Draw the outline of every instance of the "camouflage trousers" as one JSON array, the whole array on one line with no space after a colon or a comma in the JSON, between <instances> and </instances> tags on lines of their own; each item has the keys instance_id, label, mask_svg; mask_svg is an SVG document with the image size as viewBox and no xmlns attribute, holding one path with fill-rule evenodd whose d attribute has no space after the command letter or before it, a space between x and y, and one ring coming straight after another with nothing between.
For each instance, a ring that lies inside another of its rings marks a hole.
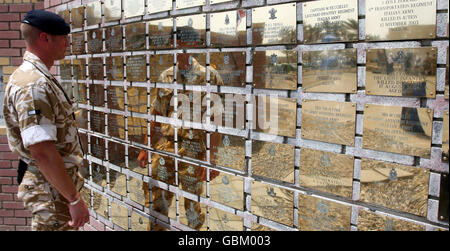
<instances>
[{"instance_id":1,"label":"camouflage trousers","mask_svg":"<svg viewBox=\"0 0 450 251\"><path fill-rule=\"evenodd\" d=\"M31 227L33 231L55 231L78 230L68 225L68 223L71 219L68 201L51 185L47 181L43 175L34 167L29 167L32 171L27 171L24 176L18 190L18 198L24 202L25 208L31 212L32 216L32 220ZM67 169L69 175L72 179L78 190L82 188L84 182L76 167Z\"/></svg>"}]
</instances>

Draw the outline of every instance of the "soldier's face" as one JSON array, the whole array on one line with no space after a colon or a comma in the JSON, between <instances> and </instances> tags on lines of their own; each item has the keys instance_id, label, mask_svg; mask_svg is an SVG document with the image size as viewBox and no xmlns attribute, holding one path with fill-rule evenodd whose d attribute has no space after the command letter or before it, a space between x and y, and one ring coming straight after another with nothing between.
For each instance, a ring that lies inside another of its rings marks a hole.
<instances>
[{"instance_id":1,"label":"soldier's face","mask_svg":"<svg viewBox=\"0 0 450 251\"><path fill-rule=\"evenodd\" d=\"M60 60L64 58L66 49L70 44L69 40L68 35L51 35L51 48L53 49L54 57L55 60Z\"/></svg>"}]
</instances>

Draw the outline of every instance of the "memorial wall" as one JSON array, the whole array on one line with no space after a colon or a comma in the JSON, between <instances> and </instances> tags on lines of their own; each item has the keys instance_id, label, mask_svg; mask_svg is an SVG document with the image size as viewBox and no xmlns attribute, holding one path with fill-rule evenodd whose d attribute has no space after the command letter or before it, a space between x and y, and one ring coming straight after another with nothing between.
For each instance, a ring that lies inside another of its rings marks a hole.
<instances>
[{"instance_id":1,"label":"memorial wall","mask_svg":"<svg viewBox=\"0 0 450 251\"><path fill-rule=\"evenodd\" d=\"M113 229L134 230L239 230L448 230L449 197L448 192L449 157L448 120L448 2L441 0L331 0L305 1L273 0L104 0L68 2L51 8L71 24L70 47L58 67L61 84L74 101L80 139L85 153L83 198L89 205L92 217Z\"/></svg>"}]
</instances>

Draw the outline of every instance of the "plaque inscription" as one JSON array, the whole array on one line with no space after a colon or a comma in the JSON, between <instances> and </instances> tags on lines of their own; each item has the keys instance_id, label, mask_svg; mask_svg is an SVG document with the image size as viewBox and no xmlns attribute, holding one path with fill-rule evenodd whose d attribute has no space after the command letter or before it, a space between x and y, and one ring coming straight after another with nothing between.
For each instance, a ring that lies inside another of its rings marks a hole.
<instances>
[{"instance_id":1,"label":"plaque inscription","mask_svg":"<svg viewBox=\"0 0 450 251\"><path fill-rule=\"evenodd\" d=\"M210 20L211 46L223 47L228 46L244 46L247 44L246 37L246 10L238 10L236 11L232 11L210 14Z\"/></svg>"},{"instance_id":2,"label":"plaque inscription","mask_svg":"<svg viewBox=\"0 0 450 251\"><path fill-rule=\"evenodd\" d=\"M167 19L162 19L154 21L149 21L148 23L149 35L149 47L150 49L154 49L171 48L173 47L173 21L172 17Z\"/></svg>"},{"instance_id":3,"label":"plaque inscription","mask_svg":"<svg viewBox=\"0 0 450 251\"><path fill-rule=\"evenodd\" d=\"M244 181L242 177L237 176L224 173L221 173L210 182L210 196L211 200L215 201L234 208L242 210L244 209Z\"/></svg>"},{"instance_id":4,"label":"plaque inscription","mask_svg":"<svg viewBox=\"0 0 450 251\"><path fill-rule=\"evenodd\" d=\"M210 133L210 147L211 163L222 166L232 168L237 170L244 171L245 167L245 139L237 136L228 135L217 133Z\"/></svg>"},{"instance_id":5,"label":"plaque inscription","mask_svg":"<svg viewBox=\"0 0 450 251\"><path fill-rule=\"evenodd\" d=\"M89 30L87 33L87 41L88 53L99 53L102 51L103 47L103 43L102 39L103 37L103 33L102 29L96 29L94 30Z\"/></svg>"},{"instance_id":6,"label":"plaque inscription","mask_svg":"<svg viewBox=\"0 0 450 251\"><path fill-rule=\"evenodd\" d=\"M252 143L252 174L262 176L273 179L294 183L294 146L290 145L259 141L254 140Z\"/></svg>"},{"instance_id":7,"label":"plaque inscription","mask_svg":"<svg viewBox=\"0 0 450 251\"><path fill-rule=\"evenodd\" d=\"M216 70L220 76L225 86L231 86L244 87L246 79L246 52L210 52L210 69L212 68Z\"/></svg>"},{"instance_id":8,"label":"plaque inscription","mask_svg":"<svg viewBox=\"0 0 450 251\"><path fill-rule=\"evenodd\" d=\"M297 90L297 51L293 50L269 50L267 51L260 51L254 52L253 58L254 62L253 71L253 86L256 88Z\"/></svg>"},{"instance_id":9,"label":"plaque inscription","mask_svg":"<svg viewBox=\"0 0 450 251\"><path fill-rule=\"evenodd\" d=\"M192 129L178 128L178 154L191 158L206 161L206 131L198 129Z\"/></svg>"},{"instance_id":10,"label":"plaque inscription","mask_svg":"<svg viewBox=\"0 0 450 251\"><path fill-rule=\"evenodd\" d=\"M123 44L122 33L122 26L115 26L111 27L105 28L105 51L110 52L117 52L122 51Z\"/></svg>"},{"instance_id":11,"label":"plaque inscription","mask_svg":"<svg viewBox=\"0 0 450 251\"><path fill-rule=\"evenodd\" d=\"M179 48L206 47L206 14L198 14L198 15L194 15L179 17L176 18L176 25L177 47Z\"/></svg>"},{"instance_id":12,"label":"plaque inscription","mask_svg":"<svg viewBox=\"0 0 450 251\"><path fill-rule=\"evenodd\" d=\"M181 184L181 189L190 193L205 197L206 195L206 168L192 164L183 162L178 162L178 184Z\"/></svg>"},{"instance_id":13,"label":"plaque inscription","mask_svg":"<svg viewBox=\"0 0 450 251\"><path fill-rule=\"evenodd\" d=\"M146 47L146 23L144 22L141 22L137 23L129 24L125 26L126 48L128 50L144 50Z\"/></svg>"},{"instance_id":14,"label":"plaque inscription","mask_svg":"<svg viewBox=\"0 0 450 251\"><path fill-rule=\"evenodd\" d=\"M137 55L133 56L127 56L126 59L126 73L127 81L140 82L145 82L147 78L147 68L146 55Z\"/></svg>"}]
</instances>

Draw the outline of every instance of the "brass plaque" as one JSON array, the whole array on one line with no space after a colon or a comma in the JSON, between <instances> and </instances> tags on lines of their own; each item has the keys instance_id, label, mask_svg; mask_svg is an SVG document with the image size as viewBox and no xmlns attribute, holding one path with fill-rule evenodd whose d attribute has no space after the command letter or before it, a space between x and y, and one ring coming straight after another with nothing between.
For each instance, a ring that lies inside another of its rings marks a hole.
<instances>
[{"instance_id":1,"label":"brass plaque","mask_svg":"<svg viewBox=\"0 0 450 251\"><path fill-rule=\"evenodd\" d=\"M83 109L77 109L75 112L75 117L76 123L78 128L82 128L87 130L88 128L88 114L87 110ZM86 150L87 150L87 148L83 148Z\"/></svg>"},{"instance_id":2,"label":"brass plaque","mask_svg":"<svg viewBox=\"0 0 450 251\"><path fill-rule=\"evenodd\" d=\"M228 86L244 87L246 82L246 52L210 52L210 71L216 71L220 76L223 85Z\"/></svg>"},{"instance_id":3,"label":"brass plaque","mask_svg":"<svg viewBox=\"0 0 450 251\"><path fill-rule=\"evenodd\" d=\"M368 149L405 154L413 156L418 156L430 159L433 110L428 108L414 108L395 106L370 105L366 104L364 110L363 133L363 143L362 147Z\"/></svg>"},{"instance_id":4,"label":"brass plaque","mask_svg":"<svg viewBox=\"0 0 450 251\"><path fill-rule=\"evenodd\" d=\"M172 54L157 54L155 55L150 55L150 82L155 82L164 83L164 81L168 81L168 83L172 83L173 79L169 79L163 76L166 76L168 71L172 72L173 75L174 61L174 55Z\"/></svg>"},{"instance_id":5,"label":"brass plaque","mask_svg":"<svg viewBox=\"0 0 450 251\"><path fill-rule=\"evenodd\" d=\"M206 47L206 14L199 14L197 15L193 15L178 17L176 19L176 28L177 44L177 48L185 48L202 47Z\"/></svg>"},{"instance_id":6,"label":"brass plaque","mask_svg":"<svg viewBox=\"0 0 450 251\"><path fill-rule=\"evenodd\" d=\"M126 59L126 71L127 81L145 82L147 79L147 68L146 55L136 55L134 56L127 56Z\"/></svg>"},{"instance_id":7,"label":"brass plaque","mask_svg":"<svg viewBox=\"0 0 450 251\"><path fill-rule=\"evenodd\" d=\"M91 149L91 155L101 160L104 160L105 158L105 143L104 139L97 137L91 135L90 141Z\"/></svg>"},{"instance_id":8,"label":"brass plaque","mask_svg":"<svg viewBox=\"0 0 450 251\"><path fill-rule=\"evenodd\" d=\"M90 123L91 127L90 128L92 131L104 134L105 132L105 114L102 112L91 110L90 113Z\"/></svg>"},{"instance_id":9,"label":"brass plaque","mask_svg":"<svg viewBox=\"0 0 450 251\"><path fill-rule=\"evenodd\" d=\"M87 187L82 187L80 191L80 195L82 199L85 203L89 210L92 206L91 205L91 193L90 189L86 188Z\"/></svg>"},{"instance_id":10,"label":"brass plaque","mask_svg":"<svg viewBox=\"0 0 450 251\"><path fill-rule=\"evenodd\" d=\"M256 88L279 89L296 90L297 88L297 51L293 50L269 50L267 51L258 51L254 52L253 57L254 64L253 69L253 86Z\"/></svg>"},{"instance_id":11,"label":"brass plaque","mask_svg":"<svg viewBox=\"0 0 450 251\"><path fill-rule=\"evenodd\" d=\"M175 143L174 137L175 131L173 126L169 124L161 123L153 121L151 123L151 133L150 131L151 139L151 147L158 150L161 150L174 153L174 141Z\"/></svg>"},{"instance_id":12,"label":"brass plaque","mask_svg":"<svg viewBox=\"0 0 450 251\"><path fill-rule=\"evenodd\" d=\"M141 144L146 144L146 142L148 131L148 124L146 119L134 117L128 117L127 119L128 125L127 130L128 128L128 138L131 142L135 142Z\"/></svg>"},{"instance_id":13,"label":"brass plaque","mask_svg":"<svg viewBox=\"0 0 450 251\"><path fill-rule=\"evenodd\" d=\"M151 223L150 219L137 213L133 211L131 213L131 231L151 231Z\"/></svg>"},{"instance_id":14,"label":"brass plaque","mask_svg":"<svg viewBox=\"0 0 450 251\"><path fill-rule=\"evenodd\" d=\"M129 146L128 147L128 168L134 172L142 174L146 176L150 175L149 174L148 165L148 154L147 150L143 150L135 147Z\"/></svg>"},{"instance_id":15,"label":"brass plaque","mask_svg":"<svg viewBox=\"0 0 450 251\"><path fill-rule=\"evenodd\" d=\"M130 199L146 207L149 207L150 203L149 198L149 184L139 179L130 176L129 181L129 189Z\"/></svg>"},{"instance_id":16,"label":"brass plaque","mask_svg":"<svg viewBox=\"0 0 450 251\"><path fill-rule=\"evenodd\" d=\"M203 85L206 85L206 53L182 53L177 55L177 83L180 84ZM171 82L169 76L163 76L163 82ZM211 84L217 84L213 81L211 81ZM170 75L170 71L165 73ZM173 69L172 72L173 75Z\"/></svg>"},{"instance_id":17,"label":"brass plaque","mask_svg":"<svg viewBox=\"0 0 450 251\"><path fill-rule=\"evenodd\" d=\"M303 92L313 92L336 93L356 93L357 89L357 53L356 49L345 49L341 50L309 51L304 51L302 55L303 60L302 73L302 84Z\"/></svg>"},{"instance_id":18,"label":"brass plaque","mask_svg":"<svg viewBox=\"0 0 450 251\"><path fill-rule=\"evenodd\" d=\"M152 209L157 212L170 218L176 220L177 216L176 203L176 198L175 194L169 191L160 188L155 186L153 186L151 190L152 190Z\"/></svg>"},{"instance_id":19,"label":"brass plaque","mask_svg":"<svg viewBox=\"0 0 450 251\"><path fill-rule=\"evenodd\" d=\"M429 179L430 173L428 169L385 162L367 159L362 159L361 165L360 184L360 199L361 201L406 212L424 217L426 217L428 204Z\"/></svg>"},{"instance_id":20,"label":"brass plaque","mask_svg":"<svg viewBox=\"0 0 450 251\"><path fill-rule=\"evenodd\" d=\"M441 176L440 190L439 203L438 220L448 222L449 220L449 189L448 174L444 173Z\"/></svg>"},{"instance_id":21,"label":"brass plaque","mask_svg":"<svg viewBox=\"0 0 450 251\"><path fill-rule=\"evenodd\" d=\"M109 172L109 178L110 190L122 196L127 196L126 175L123 174L112 169L110 169Z\"/></svg>"},{"instance_id":22,"label":"brass plaque","mask_svg":"<svg viewBox=\"0 0 450 251\"><path fill-rule=\"evenodd\" d=\"M173 96L173 89L159 88L151 88L150 91L150 114L154 115L158 115L166 117L171 117L174 110L174 106L172 105L171 104Z\"/></svg>"},{"instance_id":23,"label":"brass plaque","mask_svg":"<svg viewBox=\"0 0 450 251\"><path fill-rule=\"evenodd\" d=\"M123 9L125 18L129 18L139 16L141 16L145 14L145 0L124 0L123 3Z\"/></svg>"},{"instance_id":24,"label":"brass plaque","mask_svg":"<svg viewBox=\"0 0 450 251\"><path fill-rule=\"evenodd\" d=\"M84 54L86 53L85 46L85 33L83 32L79 32L77 33L73 33L71 34L72 40L72 54L77 55Z\"/></svg>"},{"instance_id":25,"label":"brass plaque","mask_svg":"<svg viewBox=\"0 0 450 251\"><path fill-rule=\"evenodd\" d=\"M93 208L96 213L102 216L107 219L108 217L108 199L100 194L94 192L93 195Z\"/></svg>"},{"instance_id":26,"label":"brass plaque","mask_svg":"<svg viewBox=\"0 0 450 251\"><path fill-rule=\"evenodd\" d=\"M396 40L423 39L432 39L436 37L436 0L419 0L412 2L405 2L377 0L366 2L366 23L366 41Z\"/></svg>"},{"instance_id":27,"label":"brass plaque","mask_svg":"<svg viewBox=\"0 0 450 251\"><path fill-rule=\"evenodd\" d=\"M366 94L371 95L399 96L410 97L421 97L434 98L436 94L436 72L437 52L436 48L427 47L429 48L382 49L371 49L367 50L366 83Z\"/></svg>"},{"instance_id":28,"label":"brass plaque","mask_svg":"<svg viewBox=\"0 0 450 251\"><path fill-rule=\"evenodd\" d=\"M129 224L128 215L128 209L120 204L117 203L113 201L111 201L111 218L112 222L120 227L125 230L128 230L128 222Z\"/></svg>"},{"instance_id":29,"label":"brass plaque","mask_svg":"<svg viewBox=\"0 0 450 251\"><path fill-rule=\"evenodd\" d=\"M341 42L358 41L358 30L359 26L358 21L358 0L322 0L303 3L303 26L304 44L324 43Z\"/></svg>"},{"instance_id":30,"label":"brass plaque","mask_svg":"<svg viewBox=\"0 0 450 251\"><path fill-rule=\"evenodd\" d=\"M124 60L122 56L114 56L110 57L106 57L106 76L107 80L121 81L124 80Z\"/></svg>"},{"instance_id":31,"label":"brass plaque","mask_svg":"<svg viewBox=\"0 0 450 251\"><path fill-rule=\"evenodd\" d=\"M170 157L157 154L152 154L151 160L152 178L166 183L171 185L175 185L175 161L174 159Z\"/></svg>"},{"instance_id":32,"label":"brass plaque","mask_svg":"<svg viewBox=\"0 0 450 251\"><path fill-rule=\"evenodd\" d=\"M178 155L184 156L195 159L206 161L206 131L197 129L178 128Z\"/></svg>"},{"instance_id":33,"label":"brass plaque","mask_svg":"<svg viewBox=\"0 0 450 251\"><path fill-rule=\"evenodd\" d=\"M105 51L110 52L118 52L122 51L123 47L122 30L122 26L115 26L111 27L105 28Z\"/></svg>"},{"instance_id":34,"label":"brass plaque","mask_svg":"<svg viewBox=\"0 0 450 251\"><path fill-rule=\"evenodd\" d=\"M126 167L125 162L125 146L122 144L111 141L109 141L108 144L108 162L120 167Z\"/></svg>"},{"instance_id":35,"label":"brass plaque","mask_svg":"<svg viewBox=\"0 0 450 251\"><path fill-rule=\"evenodd\" d=\"M243 231L244 229L243 224L243 220L240 216L214 208L210 207L209 210L209 230L212 231Z\"/></svg>"},{"instance_id":36,"label":"brass plaque","mask_svg":"<svg viewBox=\"0 0 450 251\"><path fill-rule=\"evenodd\" d=\"M88 59L88 63L89 75L90 80L103 80L104 78L103 58L101 57L91 57Z\"/></svg>"},{"instance_id":37,"label":"brass plaque","mask_svg":"<svg viewBox=\"0 0 450 251\"><path fill-rule=\"evenodd\" d=\"M71 60L69 59L65 60L60 60L59 63L59 71L61 79L66 80L72 79L71 64Z\"/></svg>"},{"instance_id":38,"label":"brass plaque","mask_svg":"<svg viewBox=\"0 0 450 251\"><path fill-rule=\"evenodd\" d=\"M127 90L127 103L128 111L133 112L143 113L146 114L147 112L147 88L145 87L128 87Z\"/></svg>"},{"instance_id":39,"label":"brass plaque","mask_svg":"<svg viewBox=\"0 0 450 251\"><path fill-rule=\"evenodd\" d=\"M217 133L210 133L210 153L211 163L218 165L235 169L241 171L245 171L245 138Z\"/></svg>"},{"instance_id":40,"label":"brass plaque","mask_svg":"<svg viewBox=\"0 0 450 251\"><path fill-rule=\"evenodd\" d=\"M306 187L325 192L334 194L351 199L352 195L354 157L346 155L303 148L302 147L300 154L300 186Z\"/></svg>"},{"instance_id":41,"label":"brass plaque","mask_svg":"<svg viewBox=\"0 0 450 251\"><path fill-rule=\"evenodd\" d=\"M317 100L303 100L302 111L302 131L301 129L302 138L315 140L339 144L353 146L356 126L355 119L356 121L356 104L348 102L325 101Z\"/></svg>"},{"instance_id":42,"label":"brass plaque","mask_svg":"<svg viewBox=\"0 0 450 251\"><path fill-rule=\"evenodd\" d=\"M187 192L201 196L206 198L206 168L192 164L183 162L178 162L178 184L180 184L182 190Z\"/></svg>"},{"instance_id":43,"label":"brass plaque","mask_svg":"<svg viewBox=\"0 0 450 251\"><path fill-rule=\"evenodd\" d=\"M83 27L84 23L84 6L78 6L80 7L72 8L71 11L71 18L72 22L71 27L72 29L81 28Z\"/></svg>"},{"instance_id":44,"label":"brass plaque","mask_svg":"<svg viewBox=\"0 0 450 251\"><path fill-rule=\"evenodd\" d=\"M297 41L297 18L296 9L297 11L296 3L284 4L254 8L252 12L252 41L253 45L285 44L295 44Z\"/></svg>"},{"instance_id":45,"label":"brass plaque","mask_svg":"<svg viewBox=\"0 0 450 251\"><path fill-rule=\"evenodd\" d=\"M104 21L107 22L116 21L121 19L122 9L122 1L120 0L108 0L103 2L104 17Z\"/></svg>"},{"instance_id":46,"label":"brass plaque","mask_svg":"<svg viewBox=\"0 0 450 251\"><path fill-rule=\"evenodd\" d=\"M442 161L445 162L449 162L449 110L447 110L443 112L443 117L442 136Z\"/></svg>"},{"instance_id":47,"label":"brass plaque","mask_svg":"<svg viewBox=\"0 0 450 251\"><path fill-rule=\"evenodd\" d=\"M124 111L125 96L124 92L124 88L121 86L107 86L107 100L108 108L110 109L114 109Z\"/></svg>"},{"instance_id":48,"label":"brass plaque","mask_svg":"<svg viewBox=\"0 0 450 251\"><path fill-rule=\"evenodd\" d=\"M206 217L207 211L206 205L186 198L184 198L179 200L179 219L181 223L193 229L200 231L206 231L207 229Z\"/></svg>"},{"instance_id":49,"label":"brass plaque","mask_svg":"<svg viewBox=\"0 0 450 251\"><path fill-rule=\"evenodd\" d=\"M264 96L255 96L253 103L253 126L257 125L254 131L295 138L296 137L297 99L295 98L279 98Z\"/></svg>"},{"instance_id":50,"label":"brass plaque","mask_svg":"<svg viewBox=\"0 0 450 251\"><path fill-rule=\"evenodd\" d=\"M139 23L134 23L125 25L125 42L126 50L145 50L146 48L146 23L144 22L137 22Z\"/></svg>"},{"instance_id":51,"label":"brass plaque","mask_svg":"<svg viewBox=\"0 0 450 251\"><path fill-rule=\"evenodd\" d=\"M87 104L87 91L86 84L84 83L74 83L74 98L75 102L83 104Z\"/></svg>"},{"instance_id":52,"label":"brass plaque","mask_svg":"<svg viewBox=\"0 0 450 251\"><path fill-rule=\"evenodd\" d=\"M58 11L58 13L57 14L63 18L67 24L70 24L70 13L69 9L65 9L67 10Z\"/></svg>"},{"instance_id":53,"label":"brass plaque","mask_svg":"<svg viewBox=\"0 0 450 251\"><path fill-rule=\"evenodd\" d=\"M183 91L179 90L177 96L178 100L177 113L178 118L186 121L190 121L200 123L206 123L206 113L207 107L204 105L202 105L204 100L206 99L206 92L190 91Z\"/></svg>"},{"instance_id":54,"label":"brass plaque","mask_svg":"<svg viewBox=\"0 0 450 251\"><path fill-rule=\"evenodd\" d=\"M119 138L124 140L125 138L125 118L121 115L108 113L108 135L114 137Z\"/></svg>"},{"instance_id":55,"label":"brass plaque","mask_svg":"<svg viewBox=\"0 0 450 251\"><path fill-rule=\"evenodd\" d=\"M210 96L211 105L210 112L210 120L212 124L225 127L241 129L245 129L246 119L245 99L245 95L241 94L221 93L211 93Z\"/></svg>"},{"instance_id":56,"label":"brass plaque","mask_svg":"<svg viewBox=\"0 0 450 251\"><path fill-rule=\"evenodd\" d=\"M421 225L411 222L391 217L374 213L366 210L359 209L358 220L358 231L425 231L425 225Z\"/></svg>"},{"instance_id":57,"label":"brass plaque","mask_svg":"<svg viewBox=\"0 0 450 251\"><path fill-rule=\"evenodd\" d=\"M304 231L350 231L351 215L351 206L344 205L314 197L306 195L299 194L298 209L298 229Z\"/></svg>"},{"instance_id":58,"label":"brass plaque","mask_svg":"<svg viewBox=\"0 0 450 251\"><path fill-rule=\"evenodd\" d=\"M206 5L206 0L176 0L176 9L180 9L193 7L198 6Z\"/></svg>"},{"instance_id":59,"label":"brass plaque","mask_svg":"<svg viewBox=\"0 0 450 251\"><path fill-rule=\"evenodd\" d=\"M86 25L88 26L93 25L100 24L102 20L102 16L101 3L100 1L94 1L96 2L91 2L86 4Z\"/></svg>"},{"instance_id":60,"label":"brass plaque","mask_svg":"<svg viewBox=\"0 0 450 251\"><path fill-rule=\"evenodd\" d=\"M172 10L172 0L149 0L147 1L148 7L148 13L151 14L159 12L167 11Z\"/></svg>"},{"instance_id":61,"label":"brass plaque","mask_svg":"<svg viewBox=\"0 0 450 251\"><path fill-rule=\"evenodd\" d=\"M240 10L232 11L216 13L210 14L210 28L211 46L217 47L236 46L243 46L247 45L246 32L246 11L242 9Z\"/></svg>"},{"instance_id":62,"label":"brass plaque","mask_svg":"<svg viewBox=\"0 0 450 251\"><path fill-rule=\"evenodd\" d=\"M90 103L93 107L94 106L104 107L104 88L103 84L90 84L89 87L89 97Z\"/></svg>"},{"instance_id":63,"label":"brass plaque","mask_svg":"<svg viewBox=\"0 0 450 251\"><path fill-rule=\"evenodd\" d=\"M252 158L251 163L252 175L257 175L262 176L273 179L294 183L294 146L285 144L281 144L254 140L252 142Z\"/></svg>"},{"instance_id":64,"label":"brass plaque","mask_svg":"<svg viewBox=\"0 0 450 251\"><path fill-rule=\"evenodd\" d=\"M167 19L162 19L148 22L148 26L149 34L148 32L149 40L149 48L154 49L173 48L173 21L172 17Z\"/></svg>"},{"instance_id":65,"label":"brass plaque","mask_svg":"<svg viewBox=\"0 0 450 251\"><path fill-rule=\"evenodd\" d=\"M82 58L80 59L73 59L72 63L73 67L73 76L77 81L80 80L85 80L86 78L86 59Z\"/></svg>"},{"instance_id":66,"label":"brass plaque","mask_svg":"<svg viewBox=\"0 0 450 251\"><path fill-rule=\"evenodd\" d=\"M98 185L103 187L106 188L107 182L107 174L106 167L103 166L92 162L91 166L92 168L92 181Z\"/></svg>"},{"instance_id":67,"label":"brass plaque","mask_svg":"<svg viewBox=\"0 0 450 251\"><path fill-rule=\"evenodd\" d=\"M210 198L212 200L231 207L241 210L243 210L245 201L244 198L244 179L241 177L221 172L218 176L213 179L209 184Z\"/></svg>"},{"instance_id":68,"label":"brass plaque","mask_svg":"<svg viewBox=\"0 0 450 251\"><path fill-rule=\"evenodd\" d=\"M251 206L251 213L271 220L291 226L293 225L294 213L294 192L292 191L281 188L256 181L252 181L252 185Z\"/></svg>"},{"instance_id":69,"label":"brass plaque","mask_svg":"<svg viewBox=\"0 0 450 251\"><path fill-rule=\"evenodd\" d=\"M89 30L87 33L87 43L88 53L101 53L103 48L103 30L101 29L96 29L94 30Z\"/></svg>"}]
</instances>

